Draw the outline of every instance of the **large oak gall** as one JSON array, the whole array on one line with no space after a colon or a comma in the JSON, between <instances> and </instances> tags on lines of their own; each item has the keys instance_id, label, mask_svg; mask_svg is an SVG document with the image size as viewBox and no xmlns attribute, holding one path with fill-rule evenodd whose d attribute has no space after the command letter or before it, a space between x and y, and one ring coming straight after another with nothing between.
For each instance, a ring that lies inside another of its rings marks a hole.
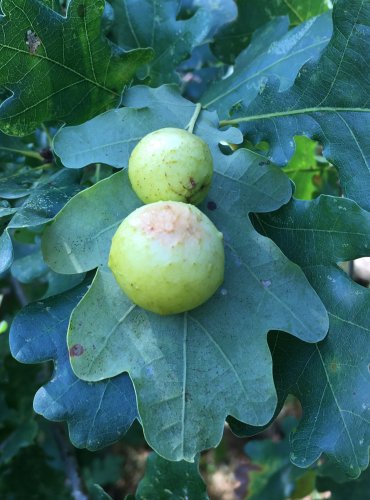
<instances>
[{"instance_id":1,"label":"large oak gall","mask_svg":"<svg viewBox=\"0 0 370 500\"><path fill-rule=\"evenodd\" d=\"M224 251L222 235L208 218L194 206L180 202L158 202L142 206L133 212L122 222L113 238L109 258L109 265L119 285L134 303L150 311L163 315L173 314L190 310L202 304L212 296L223 281L224 273Z\"/></svg>"}]
</instances>

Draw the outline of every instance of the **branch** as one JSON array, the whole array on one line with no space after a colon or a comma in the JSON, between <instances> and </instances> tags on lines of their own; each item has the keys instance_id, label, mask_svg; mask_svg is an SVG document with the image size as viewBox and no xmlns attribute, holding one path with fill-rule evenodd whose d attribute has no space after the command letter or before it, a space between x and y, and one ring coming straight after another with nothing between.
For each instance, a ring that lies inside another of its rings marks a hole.
<instances>
[{"instance_id":1,"label":"branch","mask_svg":"<svg viewBox=\"0 0 370 500\"><path fill-rule=\"evenodd\" d=\"M191 119L187 126L184 128L188 130L188 132L193 133L194 128L197 120L202 109L202 107L200 103L197 103L195 109L195 110Z\"/></svg>"},{"instance_id":2,"label":"branch","mask_svg":"<svg viewBox=\"0 0 370 500\"><path fill-rule=\"evenodd\" d=\"M82 482L78 470L78 466L74 451L65 434L63 427L59 424L55 424L51 426L54 437L60 452L63 463L66 476L71 489L71 493L74 500L88 500L87 495L83 491Z\"/></svg>"}]
</instances>

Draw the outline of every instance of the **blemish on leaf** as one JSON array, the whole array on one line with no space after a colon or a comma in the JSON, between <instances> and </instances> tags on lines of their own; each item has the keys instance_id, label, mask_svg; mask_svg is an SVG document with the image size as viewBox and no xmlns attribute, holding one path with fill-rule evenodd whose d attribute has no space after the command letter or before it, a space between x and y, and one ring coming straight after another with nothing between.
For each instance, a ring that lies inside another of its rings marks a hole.
<instances>
[{"instance_id":1,"label":"blemish on leaf","mask_svg":"<svg viewBox=\"0 0 370 500\"><path fill-rule=\"evenodd\" d=\"M336 362L332 362L331 364L330 362L329 368L332 373L334 373L338 371L338 364Z\"/></svg>"},{"instance_id":2,"label":"blemish on leaf","mask_svg":"<svg viewBox=\"0 0 370 500\"><path fill-rule=\"evenodd\" d=\"M28 47L30 54L35 54L37 50L41 44L41 41L37 34L31 30L27 30L26 35L26 42L25 42Z\"/></svg>"},{"instance_id":3,"label":"blemish on leaf","mask_svg":"<svg viewBox=\"0 0 370 500\"><path fill-rule=\"evenodd\" d=\"M75 344L70 348L69 353L71 357L80 356L84 353L84 349L82 345L79 344Z\"/></svg>"},{"instance_id":4,"label":"blemish on leaf","mask_svg":"<svg viewBox=\"0 0 370 500\"><path fill-rule=\"evenodd\" d=\"M217 204L213 201L209 201L207 204L207 208L212 211L217 209Z\"/></svg>"},{"instance_id":5,"label":"blemish on leaf","mask_svg":"<svg viewBox=\"0 0 370 500\"><path fill-rule=\"evenodd\" d=\"M269 288L271 286L272 282L269 280L261 280L261 284L262 284L264 288Z\"/></svg>"}]
</instances>

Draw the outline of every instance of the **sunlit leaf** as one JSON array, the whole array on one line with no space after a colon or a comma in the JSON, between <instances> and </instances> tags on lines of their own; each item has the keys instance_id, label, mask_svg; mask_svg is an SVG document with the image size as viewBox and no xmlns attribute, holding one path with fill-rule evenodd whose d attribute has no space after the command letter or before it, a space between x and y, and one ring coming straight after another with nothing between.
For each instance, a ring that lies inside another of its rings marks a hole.
<instances>
[{"instance_id":1,"label":"sunlit leaf","mask_svg":"<svg viewBox=\"0 0 370 500\"><path fill-rule=\"evenodd\" d=\"M2 0L1 5L4 15L0 20L0 85L4 86L14 94L0 105L0 130L13 135L25 135L31 132L44 121L59 120L70 123L80 123L104 110L118 105L123 87L129 83L139 67L152 57L152 52L149 48L126 52L114 46L101 36L100 27L104 4L104 0L70 0L66 18L47 7L41 0L27 0L26 6L23 0Z\"/></svg>"}]
</instances>

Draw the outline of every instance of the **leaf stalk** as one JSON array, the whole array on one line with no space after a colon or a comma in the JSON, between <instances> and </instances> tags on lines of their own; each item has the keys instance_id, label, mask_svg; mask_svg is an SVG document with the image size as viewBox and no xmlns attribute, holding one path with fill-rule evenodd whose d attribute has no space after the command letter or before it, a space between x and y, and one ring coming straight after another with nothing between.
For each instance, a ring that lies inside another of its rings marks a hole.
<instances>
[{"instance_id":1,"label":"leaf stalk","mask_svg":"<svg viewBox=\"0 0 370 500\"><path fill-rule=\"evenodd\" d=\"M194 128L197 120L201 111L202 107L203 106L199 103L197 103L195 109L195 110L191 119L186 127L186 130L188 130L188 132L193 133Z\"/></svg>"}]
</instances>

